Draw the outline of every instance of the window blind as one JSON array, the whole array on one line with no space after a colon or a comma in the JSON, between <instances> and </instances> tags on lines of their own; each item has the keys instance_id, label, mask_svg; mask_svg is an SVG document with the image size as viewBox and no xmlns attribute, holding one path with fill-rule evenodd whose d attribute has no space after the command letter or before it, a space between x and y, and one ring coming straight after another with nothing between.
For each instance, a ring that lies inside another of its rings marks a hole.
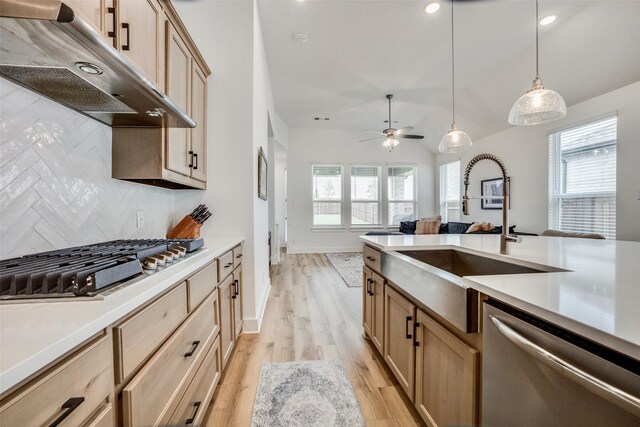
<instances>
[{"instance_id":1,"label":"window blind","mask_svg":"<svg viewBox=\"0 0 640 427\"><path fill-rule=\"evenodd\" d=\"M387 170L388 198L388 216L387 220L389 225L399 225L401 221L406 221L415 219L417 214L416 203L416 168L412 166L389 166Z\"/></svg>"},{"instance_id":2,"label":"window blind","mask_svg":"<svg viewBox=\"0 0 640 427\"><path fill-rule=\"evenodd\" d=\"M610 239L616 239L616 204L617 116L606 118L549 135L549 228L565 231L599 233Z\"/></svg>"},{"instance_id":3,"label":"window blind","mask_svg":"<svg viewBox=\"0 0 640 427\"><path fill-rule=\"evenodd\" d=\"M338 165L312 165L313 193L313 226L340 226L342 223L342 166Z\"/></svg>"},{"instance_id":4,"label":"window blind","mask_svg":"<svg viewBox=\"0 0 640 427\"><path fill-rule=\"evenodd\" d=\"M380 184L379 180L380 170L379 166L351 166L351 225L380 225L379 200L379 190Z\"/></svg>"},{"instance_id":5,"label":"window blind","mask_svg":"<svg viewBox=\"0 0 640 427\"><path fill-rule=\"evenodd\" d=\"M442 222L460 221L461 214L460 210L461 202L461 198L460 185L461 181L460 168L461 162L459 161L448 163L440 166L440 198Z\"/></svg>"}]
</instances>

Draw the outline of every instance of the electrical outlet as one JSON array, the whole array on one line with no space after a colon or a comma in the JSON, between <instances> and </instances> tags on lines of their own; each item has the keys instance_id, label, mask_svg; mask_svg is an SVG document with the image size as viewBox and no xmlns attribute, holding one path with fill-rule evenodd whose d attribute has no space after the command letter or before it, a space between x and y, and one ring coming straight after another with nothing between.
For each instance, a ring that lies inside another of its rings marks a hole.
<instances>
[{"instance_id":1,"label":"electrical outlet","mask_svg":"<svg viewBox=\"0 0 640 427\"><path fill-rule=\"evenodd\" d=\"M137 211L136 214L136 224L138 229L140 229L144 228L145 219L144 218L144 211Z\"/></svg>"}]
</instances>

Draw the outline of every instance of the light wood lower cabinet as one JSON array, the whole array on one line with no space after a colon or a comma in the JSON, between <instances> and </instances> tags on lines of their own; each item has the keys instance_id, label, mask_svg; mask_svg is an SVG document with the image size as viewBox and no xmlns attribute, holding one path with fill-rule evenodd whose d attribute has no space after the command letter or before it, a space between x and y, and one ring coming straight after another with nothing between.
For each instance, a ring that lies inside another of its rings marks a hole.
<instances>
[{"instance_id":1,"label":"light wood lower cabinet","mask_svg":"<svg viewBox=\"0 0 640 427\"><path fill-rule=\"evenodd\" d=\"M384 353L384 331L385 327L384 322L384 291L385 279L365 266L363 275L364 279L363 292L365 319L364 326L366 332L380 353Z\"/></svg>"},{"instance_id":2,"label":"light wood lower cabinet","mask_svg":"<svg viewBox=\"0 0 640 427\"><path fill-rule=\"evenodd\" d=\"M372 300L369 288L371 280L372 272L368 267L364 267L363 272L363 288L362 286L363 294L363 326L365 335L371 338L373 326L373 313Z\"/></svg>"},{"instance_id":3,"label":"light wood lower cabinet","mask_svg":"<svg viewBox=\"0 0 640 427\"><path fill-rule=\"evenodd\" d=\"M415 405L423 419L430 427L450 425L477 425L478 401L478 360L479 352L456 337L419 309L417 313L416 344L416 378Z\"/></svg>"},{"instance_id":4,"label":"light wood lower cabinet","mask_svg":"<svg viewBox=\"0 0 640 427\"><path fill-rule=\"evenodd\" d=\"M113 346L111 336L107 335L95 340L43 375L0 403L0 425L5 426L18 426L23 427L49 425L60 419L64 419L64 425L77 426L84 424L95 411L111 398L113 390Z\"/></svg>"},{"instance_id":5,"label":"light wood lower cabinet","mask_svg":"<svg viewBox=\"0 0 640 427\"><path fill-rule=\"evenodd\" d=\"M107 403L102 407L94 417L86 424L82 427L113 427L115 420L114 408L112 403Z\"/></svg>"},{"instance_id":6,"label":"light wood lower cabinet","mask_svg":"<svg viewBox=\"0 0 640 427\"><path fill-rule=\"evenodd\" d=\"M210 346L214 339L213 330L215 323L215 314L212 301L207 300L190 316L153 356L127 385L122 391L123 411L123 419L125 427L142 426L154 426L173 412L172 403L176 404L180 397L179 390L187 379L189 371L195 364L194 360ZM213 295L208 299L213 300Z\"/></svg>"},{"instance_id":7,"label":"light wood lower cabinet","mask_svg":"<svg viewBox=\"0 0 640 427\"><path fill-rule=\"evenodd\" d=\"M243 276L242 267L241 265L233 271L234 287L234 295L232 296L233 304L233 308L234 316L233 314L234 324L234 340L238 339L242 331L243 322L242 321L242 299L243 295L242 290Z\"/></svg>"},{"instance_id":8,"label":"light wood lower cabinet","mask_svg":"<svg viewBox=\"0 0 640 427\"><path fill-rule=\"evenodd\" d=\"M218 286L220 314L220 342L223 368L225 367L230 356L234 345L234 334L235 330L234 323L234 312L233 307L234 301L232 297L234 295L233 282L233 276L229 276Z\"/></svg>"},{"instance_id":9,"label":"light wood lower cabinet","mask_svg":"<svg viewBox=\"0 0 640 427\"><path fill-rule=\"evenodd\" d=\"M413 339L413 325L415 321L416 307L399 293L389 286L385 287L385 325L384 358L409 398L413 401L414 395L414 379L415 355Z\"/></svg>"}]
</instances>

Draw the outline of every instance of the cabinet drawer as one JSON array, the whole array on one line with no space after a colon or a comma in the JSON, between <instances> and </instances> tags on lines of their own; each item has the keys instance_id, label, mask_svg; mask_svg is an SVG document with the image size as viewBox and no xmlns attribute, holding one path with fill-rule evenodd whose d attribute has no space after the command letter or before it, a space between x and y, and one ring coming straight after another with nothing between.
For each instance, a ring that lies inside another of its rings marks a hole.
<instances>
[{"instance_id":1,"label":"cabinet drawer","mask_svg":"<svg viewBox=\"0 0 640 427\"><path fill-rule=\"evenodd\" d=\"M206 346L213 340L214 315L213 294L184 322L171 338L167 341L122 391L124 426L155 426L171 409L171 402L177 401L180 390L188 379L188 373L201 353L206 350Z\"/></svg>"},{"instance_id":2,"label":"cabinet drawer","mask_svg":"<svg viewBox=\"0 0 640 427\"><path fill-rule=\"evenodd\" d=\"M377 272L380 272L381 266L381 256L380 251L365 245L363 252L363 260L365 265Z\"/></svg>"},{"instance_id":3,"label":"cabinet drawer","mask_svg":"<svg viewBox=\"0 0 640 427\"><path fill-rule=\"evenodd\" d=\"M0 404L0 420L2 425L11 426L34 426L49 425L65 413L64 404L72 398L81 398L85 399L74 409L66 409L70 414L66 417L61 425L75 426L82 425L92 413L106 401L113 389L113 376L112 341L110 336L104 336L61 362L50 371L25 387L14 397Z\"/></svg>"},{"instance_id":4,"label":"cabinet drawer","mask_svg":"<svg viewBox=\"0 0 640 427\"><path fill-rule=\"evenodd\" d=\"M189 312L193 311L217 286L217 266L215 262L213 262L191 277L187 280L188 288L188 292Z\"/></svg>"},{"instance_id":5,"label":"cabinet drawer","mask_svg":"<svg viewBox=\"0 0 640 427\"><path fill-rule=\"evenodd\" d=\"M239 245L232 250L233 256L234 265L234 269L238 267L241 263L242 258L243 254L243 246Z\"/></svg>"},{"instance_id":6,"label":"cabinet drawer","mask_svg":"<svg viewBox=\"0 0 640 427\"><path fill-rule=\"evenodd\" d=\"M109 403L104 405L104 407L83 427L114 427L114 415L113 404Z\"/></svg>"},{"instance_id":7,"label":"cabinet drawer","mask_svg":"<svg viewBox=\"0 0 640 427\"><path fill-rule=\"evenodd\" d=\"M183 283L114 329L115 338L119 348L117 354L118 363L117 370L117 383L121 383L126 378L168 337L187 316L187 308L186 285Z\"/></svg>"},{"instance_id":8,"label":"cabinet drawer","mask_svg":"<svg viewBox=\"0 0 640 427\"><path fill-rule=\"evenodd\" d=\"M182 398L168 424L173 427L176 426L201 425L205 414L221 375L220 340L221 339L217 338L198 370L193 380L185 394Z\"/></svg>"},{"instance_id":9,"label":"cabinet drawer","mask_svg":"<svg viewBox=\"0 0 640 427\"><path fill-rule=\"evenodd\" d=\"M222 282L228 275L232 273L234 265L233 251L229 251L217 259L218 267L218 282Z\"/></svg>"}]
</instances>

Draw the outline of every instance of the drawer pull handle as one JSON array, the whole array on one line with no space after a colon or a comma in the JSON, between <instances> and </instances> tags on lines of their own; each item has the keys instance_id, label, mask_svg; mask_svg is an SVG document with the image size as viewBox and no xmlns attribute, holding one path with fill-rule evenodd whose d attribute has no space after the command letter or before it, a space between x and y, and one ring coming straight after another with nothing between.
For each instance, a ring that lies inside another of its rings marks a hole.
<instances>
[{"instance_id":1,"label":"drawer pull handle","mask_svg":"<svg viewBox=\"0 0 640 427\"><path fill-rule=\"evenodd\" d=\"M420 323L416 322L413 325L413 336L414 334L413 341L413 345L414 347L418 347L420 343L417 340L417 329L420 325Z\"/></svg>"},{"instance_id":2,"label":"drawer pull handle","mask_svg":"<svg viewBox=\"0 0 640 427\"><path fill-rule=\"evenodd\" d=\"M224 268L228 268L232 266L233 264L233 262L230 262L224 265Z\"/></svg>"},{"instance_id":3,"label":"drawer pull handle","mask_svg":"<svg viewBox=\"0 0 640 427\"><path fill-rule=\"evenodd\" d=\"M189 357L193 355L200 342L198 339L197 341L193 341L192 346L193 344L193 346L190 351L184 354L184 357Z\"/></svg>"},{"instance_id":4,"label":"drawer pull handle","mask_svg":"<svg viewBox=\"0 0 640 427\"><path fill-rule=\"evenodd\" d=\"M59 425L76 409L84 402L85 398L83 397L72 397L62 404L61 409L64 410L60 416L53 421L50 425L50 427L55 427Z\"/></svg>"},{"instance_id":5,"label":"drawer pull handle","mask_svg":"<svg viewBox=\"0 0 640 427\"><path fill-rule=\"evenodd\" d=\"M376 259L373 257L369 256L366 257L369 261L374 262Z\"/></svg>"},{"instance_id":6,"label":"drawer pull handle","mask_svg":"<svg viewBox=\"0 0 640 427\"><path fill-rule=\"evenodd\" d=\"M195 409L193 414L191 418L187 419L185 422L185 424L193 424L195 420L197 414L201 406L202 402L198 401L194 403L193 406Z\"/></svg>"},{"instance_id":7,"label":"drawer pull handle","mask_svg":"<svg viewBox=\"0 0 640 427\"><path fill-rule=\"evenodd\" d=\"M130 49L130 24L128 23L122 23L122 28L127 30L126 42L127 43L122 45L122 50L125 51L129 51Z\"/></svg>"},{"instance_id":8,"label":"drawer pull handle","mask_svg":"<svg viewBox=\"0 0 640 427\"><path fill-rule=\"evenodd\" d=\"M193 153L193 160L194 162L193 169L196 170L198 169L198 157L197 153Z\"/></svg>"},{"instance_id":9,"label":"drawer pull handle","mask_svg":"<svg viewBox=\"0 0 640 427\"><path fill-rule=\"evenodd\" d=\"M193 151L189 151L188 153L190 157L190 164L188 166L189 168L193 168L194 162L194 153Z\"/></svg>"},{"instance_id":10,"label":"drawer pull handle","mask_svg":"<svg viewBox=\"0 0 640 427\"><path fill-rule=\"evenodd\" d=\"M406 335L406 339L412 339L412 336L409 331L409 324L412 319L412 316L407 316L406 319L405 329Z\"/></svg>"},{"instance_id":11,"label":"drawer pull handle","mask_svg":"<svg viewBox=\"0 0 640 427\"><path fill-rule=\"evenodd\" d=\"M371 296L374 296L374 293L371 289L374 282L375 281L371 279L367 279L367 294Z\"/></svg>"},{"instance_id":12,"label":"drawer pull handle","mask_svg":"<svg viewBox=\"0 0 640 427\"><path fill-rule=\"evenodd\" d=\"M241 254L243 253L239 254L235 257L238 259L242 258L243 254Z\"/></svg>"}]
</instances>

